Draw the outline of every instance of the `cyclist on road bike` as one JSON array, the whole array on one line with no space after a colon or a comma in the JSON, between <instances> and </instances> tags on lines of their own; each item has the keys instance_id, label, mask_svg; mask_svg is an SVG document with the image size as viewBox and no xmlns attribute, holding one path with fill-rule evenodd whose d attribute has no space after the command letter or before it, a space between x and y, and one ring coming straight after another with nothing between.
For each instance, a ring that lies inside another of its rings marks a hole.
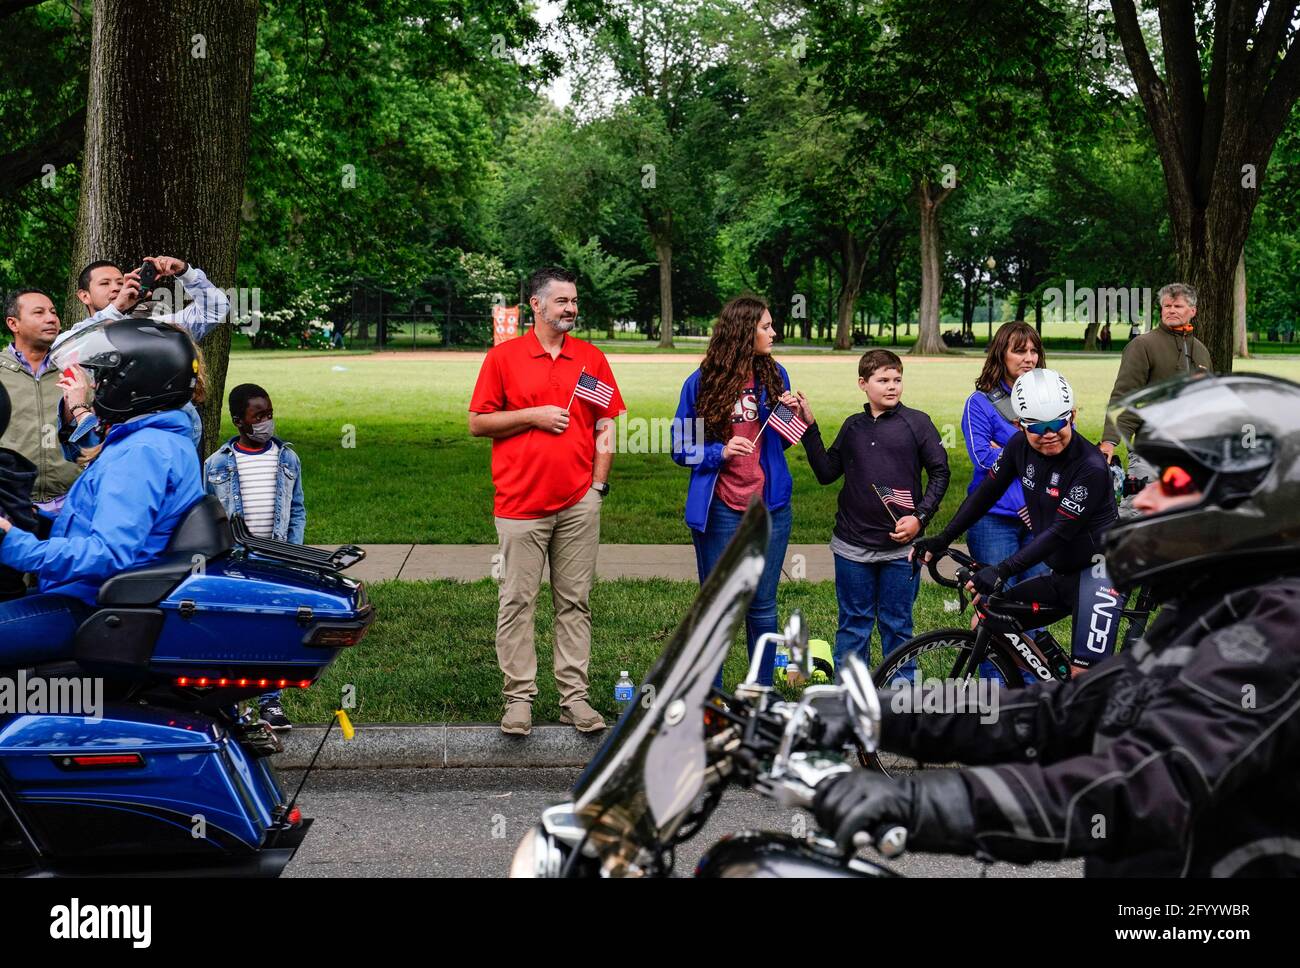
<instances>
[{"instance_id":1,"label":"cyclist on road bike","mask_svg":"<svg viewBox=\"0 0 1300 968\"><path fill-rule=\"evenodd\" d=\"M1295 876L1300 873L1300 590L1300 385L1276 377L1237 374L1176 379L1144 389L1119 401L1120 413L1136 425L1128 447L1160 472L1134 502L1142 516L1115 524L1104 541L1108 565L1121 587L1145 586L1164 608L1138 644L1080 678L1030 685L1001 707L995 723L964 713L882 712L881 746L931 762L963 762L974 768L929 770L897 779L862 769L819 785L814 807L819 820L847 848L856 832L900 824L910 829L909 848L986 856L1021 862L1086 855L1088 876ZM825 744L848 727L831 722Z\"/></svg>"},{"instance_id":2,"label":"cyclist on road bike","mask_svg":"<svg viewBox=\"0 0 1300 968\"><path fill-rule=\"evenodd\" d=\"M1104 455L1072 427L1077 413L1072 388L1062 375L1050 369L1034 369L1019 377L1012 388L1011 402L1021 428L1006 444L983 484L966 498L947 527L940 534L914 542L913 551L925 560L942 551L991 509L1017 479L1023 488L1034 540L1001 562L988 565L974 575L967 588L983 597L999 591L1006 579L1044 561L1052 572L1022 582L1002 594L1008 600L1070 606L1073 612L1071 658L1076 673L1114 654L1123 602L1108 572L1102 552L1102 536L1118 517L1112 482Z\"/></svg>"}]
</instances>

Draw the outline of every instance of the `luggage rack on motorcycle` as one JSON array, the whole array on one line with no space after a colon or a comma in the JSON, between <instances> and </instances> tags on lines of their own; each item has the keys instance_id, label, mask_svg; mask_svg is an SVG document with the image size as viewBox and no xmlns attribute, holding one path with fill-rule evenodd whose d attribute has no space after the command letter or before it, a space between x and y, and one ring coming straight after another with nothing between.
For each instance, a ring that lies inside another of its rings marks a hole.
<instances>
[{"instance_id":1,"label":"luggage rack on motorcycle","mask_svg":"<svg viewBox=\"0 0 1300 968\"><path fill-rule=\"evenodd\" d=\"M230 525L236 542L254 554L287 563L343 571L367 557L365 550L355 545L344 545L329 551L252 535L248 530L242 515L230 515Z\"/></svg>"}]
</instances>

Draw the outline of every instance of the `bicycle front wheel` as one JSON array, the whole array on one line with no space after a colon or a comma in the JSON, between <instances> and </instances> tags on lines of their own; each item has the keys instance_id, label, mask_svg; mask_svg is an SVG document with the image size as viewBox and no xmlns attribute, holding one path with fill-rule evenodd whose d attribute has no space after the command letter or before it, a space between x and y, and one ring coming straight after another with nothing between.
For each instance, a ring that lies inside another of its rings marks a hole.
<instances>
[{"instance_id":1,"label":"bicycle front wheel","mask_svg":"<svg viewBox=\"0 0 1300 968\"><path fill-rule=\"evenodd\" d=\"M940 701L943 708L951 708L957 691L964 681L969 713L978 716L978 702L987 697L990 689L1018 688L1024 682L1018 666L990 643L983 660L972 670L968 669L976 643L976 632L956 628L938 630L914 638L888 654L872 673L872 678L879 691L882 705L896 703L896 690L907 689L911 692L903 705ZM860 748L859 757L863 764L889 775L905 775L924 769L959 767L957 762L942 763L924 762L911 757L882 750L869 757Z\"/></svg>"}]
</instances>

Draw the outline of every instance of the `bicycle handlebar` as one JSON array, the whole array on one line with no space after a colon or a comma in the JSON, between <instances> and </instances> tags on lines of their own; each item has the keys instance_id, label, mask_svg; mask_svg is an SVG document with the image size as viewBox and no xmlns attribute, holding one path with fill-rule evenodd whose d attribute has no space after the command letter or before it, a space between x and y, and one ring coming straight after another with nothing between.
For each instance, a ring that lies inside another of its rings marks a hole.
<instances>
[{"instance_id":1,"label":"bicycle handlebar","mask_svg":"<svg viewBox=\"0 0 1300 968\"><path fill-rule=\"evenodd\" d=\"M933 555L926 565L933 580L941 586L963 591L975 572L984 566L970 556L951 547L941 552ZM1017 618L990 608L990 600L993 596L981 596L980 610L987 616L1004 623L1014 625L1021 624ZM936 568L943 558L950 558L960 566L955 578L949 578L940 574Z\"/></svg>"},{"instance_id":2,"label":"bicycle handlebar","mask_svg":"<svg viewBox=\"0 0 1300 968\"><path fill-rule=\"evenodd\" d=\"M935 554L925 563L932 579L941 586L956 589L964 588L973 573L981 567L979 562L965 554L952 548L948 548L943 551ZM938 563L945 558L950 558L960 566L956 578L949 578L940 574L937 569Z\"/></svg>"}]
</instances>

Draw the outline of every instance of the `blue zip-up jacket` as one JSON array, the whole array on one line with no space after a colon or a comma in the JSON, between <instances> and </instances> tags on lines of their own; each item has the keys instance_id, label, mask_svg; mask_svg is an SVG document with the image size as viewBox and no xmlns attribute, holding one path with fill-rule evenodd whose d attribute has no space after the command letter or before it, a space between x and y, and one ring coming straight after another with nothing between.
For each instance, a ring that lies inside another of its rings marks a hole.
<instances>
[{"instance_id":1,"label":"blue zip-up jacket","mask_svg":"<svg viewBox=\"0 0 1300 968\"><path fill-rule=\"evenodd\" d=\"M962 428L967 450L973 465L973 474L967 493L972 494L983 482L1008 441L1019 432L1019 428L1002 417L983 391L977 390L967 399L963 409ZM1013 482L988 513L1018 519L1019 511L1027 503L1019 480ZM1001 385L1005 392L1011 393L1004 381ZM997 443L997 447L991 446L990 441Z\"/></svg>"},{"instance_id":2,"label":"blue zip-up jacket","mask_svg":"<svg viewBox=\"0 0 1300 968\"><path fill-rule=\"evenodd\" d=\"M709 513L723 459L722 454L726 442L705 441L701 433L696 433L696 404L701 374L698 369L688 377L683 385L672 429L673 443L673 461L691 470L685 509L685 523L693 530L703 532L706 528ZM765 431L761 437L759 462L764 474L763 500L769 511L779 510L789 505L792 491L792 481L784 453L789 444L779 433ZM760 425L765 424L769 413L765 389L760 384L758 416ZM777 366L784 390L790 390L790 381L785 369L778 362Z\"/></svg>"},{"instance_id":3,"label":"blue zip-up jacket","mask_svg":"<svg viewBox=\"0 0 1300 968\"><path fill-rule=\"evenodd\" d=\"M0 563L19 571L37 573L40 592L76 597L93 606L102 582L123 571L148 564L160 558L183 515L203 496L199 464L195 459L188 418L177 409L143 416L110 428L102 451L70 488L48 540L42 542L30 533L14 527L0 542Z\"/></svg>"},{"instance_id":4,"label":"blue zip-up jacket","mask_svg":"<svg viewBox=\"0 0 1300 968\"><path fill-rule=\"evenodd\" d=\"M304 543L306 516L300 459L289 443L273 436L272 440L279 448L276 495L271 539L297 544ZM204 478L207 492L218 498L229 515L243 514L236 457L232 444L239 438L233 437L207 459L204 466Z\"/></svg>"}]
</instances>

